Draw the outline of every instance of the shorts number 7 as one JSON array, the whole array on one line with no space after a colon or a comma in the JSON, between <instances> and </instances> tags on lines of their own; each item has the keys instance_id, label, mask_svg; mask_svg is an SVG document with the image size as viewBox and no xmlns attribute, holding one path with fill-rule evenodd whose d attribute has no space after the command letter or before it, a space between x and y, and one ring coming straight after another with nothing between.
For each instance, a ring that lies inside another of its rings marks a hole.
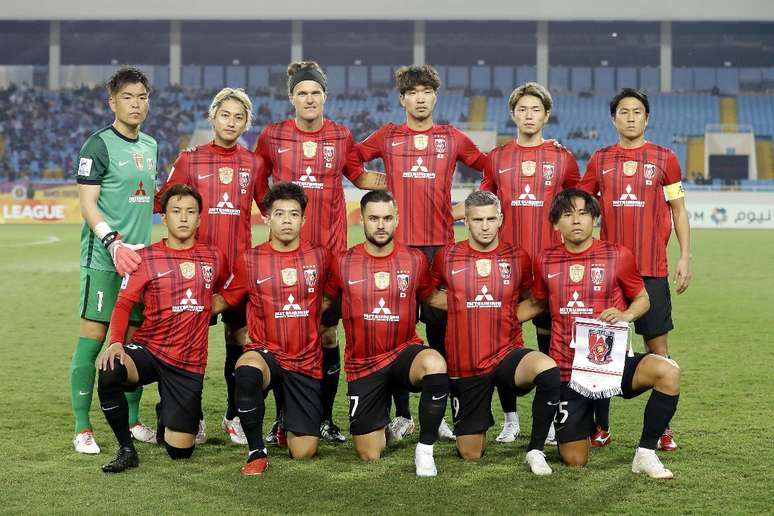
<instances>
[{"instance_id":1,"label":"shorts number 7","mask_svg":"<svg viewBox=\"0 0 774 516\"><path fill-rule=\"evenodd\" d=\"M355 413L357 409L359 401L359 396L349 396L350 404L351 407L350 412L350 417L354 418Z\"/></svg>"}]
</instances>

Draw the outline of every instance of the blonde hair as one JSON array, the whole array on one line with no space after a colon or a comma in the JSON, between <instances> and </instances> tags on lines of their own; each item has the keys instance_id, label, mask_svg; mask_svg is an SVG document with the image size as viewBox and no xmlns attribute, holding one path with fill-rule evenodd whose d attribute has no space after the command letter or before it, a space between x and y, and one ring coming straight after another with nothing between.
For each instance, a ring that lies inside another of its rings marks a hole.
<instances>
[{"instance_id":1,"label":"blonde hair","mask_svg":"<svg viewBox=\"0 0 774 516\"><path fill-rule=\"evenodd\" d=\"M213 121L218 110L226 100L234 100L242 104L247 114L247 123L245 129L250 129L253 117L252 112L252 103L246 92L241 88L229 88L227 87L220 90L214 97L209 109L208 117L211 122Z\"/></svg>"},{"instance_id":2,"label":"blonde hair","mask_svg":"<svg viewBox=\"0 0 774 516\"><path fill-rule=\"evenodd\" d=\"M514 109L519 100L524 96L529 95L539 98L546 112L550 112L552 108L553 103L551 94L545 87L538 83L534 82L528 82L514 89L509 98L508 105L511 113Z\"/></svg>"}]
</instances>

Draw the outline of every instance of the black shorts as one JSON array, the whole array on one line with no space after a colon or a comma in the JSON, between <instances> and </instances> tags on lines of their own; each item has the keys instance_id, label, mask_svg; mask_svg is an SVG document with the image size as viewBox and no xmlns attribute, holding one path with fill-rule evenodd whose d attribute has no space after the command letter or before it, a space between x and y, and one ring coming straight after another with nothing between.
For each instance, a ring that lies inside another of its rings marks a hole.
<instances>
[{"instance_id":1,"label":"black shorts","mask_svg":"<svg viewBox=\"0 0 774 516\"><path fill-rule=\"evenodd\" d=\"M320 428L322 420L322 381L318 379L282 368L272 353L264 349L254 349L250 351L259 353L269 367L271 377L269 386L263 393L265 398L269 390L275 390L275 398L279 389L283 400L283 425L286 430L297 435L308 435L320 438Z\"/></svg>"},{"instance_id":2,"label":"black shorts","mask_svg":"<svg viewBox=\"0 0 774 516\"><path fill-rule=\"evenodd\" d=\"M487 374L473 377L450 379L450 385L454 431L456 435L468 435L485 433L487 429L495 423L491 411L491 404L493 393L495 387L511 390L518 396L526 395L531 389L526 390L518 388L515 383L514 375L517 367L522 358L533 350L526 348L519 348L508 353L494 371Z\"/></svg>"},{"instance_id":3,"label":"black shorts","mask_svg":"<svg viewBox=\"0 0 774 516\"><path fill-rule=\"evenodd\" d=\"M135 389L139 386L157 382L160 400L157 412L160 424L171 430L195 435L198 430L200 417L202 412L201 407L204 375L191 372L172 366L159 358L149 351L143 346L135 343L129 343L123 347L134 363L138 373L139 380L137 384L126 389L130 391Z\"/></svg>"},{"instance_id":4,"label":"black shorts","mask_svg":"<svg viewBox=\"0 0 774 516\"><path fill-rule=\"evenodd\" d=\"M594 415L594 399L586 397L570 388L568 382L561 383L560 402L554 421L557 442L561 443L577 441L585 439L593 434L595 430ZM640 362L649 353L635 353L633 357L626 357L622 380L622 397L627 400L640 395L648 389L636 391L632 389L632 383L635 372Z\"/></svg>"},{"instance_id":5,"label":"black shorts","mask_svg":"<svg viewBox=\"0 0 774 516\"><path fill-rule=\"evenodd\" d=\"M322 313L321 321L321 325L326 327L330 327L337 326L339 321L342 316L341 300L341 296L338 296L332 303L328 309Z\"/></svg>"},{"instance_id":6,"label":"black shorts","mask_svg":"<svg viewBox=\"0 0 774 516\"><path fill-rule=\"evenodd\" d=\"M644 277L643 281L650 300L650 309L639 319L634 324L636 333L647 338L653 337L665 334L674 329L671 313L672 309L670 292L668 278L664 277Z\"/></svg>"},{"instance_id":7,"label":"black shorts","mask_svg":"<svg viewBox=\"0 0 774 516\"><path fill-rule=\"evenodd\" d=\"M427 325L445 325L447 320L447 311L437 309L425 304L420 303L418 308L419 310L419 320ZM444 247L442 246L411 246L422 251L427 258L429 263L431 264L436 253Z\"/></svg>"},{"instance_id":8,"label":"black shorts","mask_svg":"<svg viewBox=\"0 0 774 516\"><path fill-rule=\"evenodd\" d=\"M234 307L228 309L220 314L223 323L232 327L233 328L242 328L247 325L246 312L246 307L243 306L238 308ZM210 319L209 325L213 326L217 324L218 316L213 314Z\"/></svg>"},{"instance_id":9,"label":"black shorts","mask_svg":"<svg viewBox=\"0 0 774 516\"><path fill-rule=\"evenodd\" d=\"M546 309L546 310L542 312L536 316L532 319L532 323L536 329L542 329L551 332L552 318L551 320L550 310Z\"/></svg>"},{"instance_id":10,"label":"black shorts","mask_svg":"<svg viewBox=\"0 0 774 516\"><path fill-rule=\"evenodd\" d=\"M351 435L363 435L386 427L389 421L390 397L395 389L404 389L413 392L420 392L422 387L412 385L410 379L410 369L413 361L420 352L428 348L421 345L410 345L400 353L390 364L375 372L348 383L350 430Z\"/></svg>"}]
</instances>

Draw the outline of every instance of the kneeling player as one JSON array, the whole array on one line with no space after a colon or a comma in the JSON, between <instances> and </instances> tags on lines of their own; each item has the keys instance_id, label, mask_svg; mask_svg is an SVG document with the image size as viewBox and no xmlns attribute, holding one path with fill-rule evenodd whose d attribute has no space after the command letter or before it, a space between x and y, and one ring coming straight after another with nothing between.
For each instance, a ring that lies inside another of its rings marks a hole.
<instances>
[{"instance_id":1,"label":"kneeling player","mask_svg":"<svg viewBox=\"0 0 774 516\"><path fill-rule=\"evenodd\" d=\"M140 251L142 261L137 271L125 276L111 319L111 344L98 360L99 375L98 391L102 410L120 445L116 458L101 467L106 473L116 473L138 466L139 460L131 438L128 420L128 407L124 392L154 382L159 383L159 440L164 439L169 456L174 459L191 458L199 424L203 378L207 357L208 327L211 309L212 292L221 285L227 270L226 257L214 247L196 242L195 235L199 224L202 201L200 194L190 186L178 184L168 189L161 198L162 220L168 230L168 238ZM123 345L131 310L138 301L145 303L144 320L127 345Z\"/></svg>"},{"instance_id":2,"label":"kneeling player","mask_svg":"<svg viewBox=\"0 0 774 516\"><path fill-rule=\"evenodd\" d=\"M584 374L578 369L572 369L575 358L575 336L579 333L575 317L596 318L605 323L631 322L643 315L650 307L647 293L630 251L614 243L592 239L593 222L600 216L600 204L588 193L574 189L567 189L557 195L552 204L549 215L550 222L560 231L564 243L546 250L535 260L533 297L519 305L519 321L528 320L549 305L552 318L552 338L550 354L560 367L562 384L561 399L555 422L560 454L566 465L579 466L587 464L590 444L589 437L594 432L593 409L594 400L575 391L568 384ZM679 396L680 370L676 363L660 355L637 353L630 356L620 352L619 363L610 364L607 370L620 372L621 377L620 392L624 398L633 398L648 390L653 390L645 408L644 425L632 465L633 473L644 473L656 479L670 479L674 474L663 466L655 452L658 441L676 410Z\"/></svg>"},{"instance_id":3,"label":"kneeling player","mask_svg":"<svg viewBox=\"0 0 774 516\"><path fill-rule=\"evenodd\" d=\"M324 281L328 277L331 255L326 249L308 244L300 238L308 198L301 187L292 183L281 182L273 185L263 199L268 213L269 241L249 250L237 258L233 278L220 297L216 296L216 312L227 305L237 307L247 298L248 329L249 341L235 367L236 406L249 447L248 459L240 472L247 475L262 475L268 466L267 454L262 435L265 411L264 398L269 389L282 393L284 404L284 427L287 433L287 444L292 458L303 459L310 458L317 454L322 418L322 351L319 329L322 307Z\"/></svg>"},{"instance_id":4,"label":"kneeling player","mask_svg":"<svg viewBox=\"0 0 774 516\"><path fill-rule=\"evenodd\" d=\"M392 194L382 191L373 191L365 195L360 202L366 241L335 257L326 294L333 299L342 296L342 313L346 338L345 367L348 385L350 428L356 452L361 459L367 461L379 459L386 446L385 430L389 422L390 395L397 388L421 393L419 408L420 435L415 454L416 474L421 477L437 476L433 453L433 447L447 402L449 383L444 359L437 351L423 346L416 332L417 298L444 310L443 295L433 295L427 260L421 251L394 242L393 238L398 222L397 206Z\"/></svg>"},{"instance_id":5,"label":"kneeling player","mask_svg":"<svg viewBox=\"0 0 774 516\"><path fill-rule=\"evenodd\" d=\"M521 297L526 296L533 280L529 257L523 249L499 242L498 232L503 220L499 199L492 192L478 191L470 194L465 201L465 224L468 230L468 240L447 246L434 258L432 272L435 287L447 289L448 319L446 346L451 384L452 407L458 451L463 459L478 459L483 455L486 444L486 431L494 422L491 411L491 402L494 388L521 396L536 388L532 411L533 416L532 431L526 459L533 473L547 476L553 472L545 459L543 448L559 401L560 375L554 361L543 353L524 348L521 325L514 316Z\"/></svg>"}]
</instances>

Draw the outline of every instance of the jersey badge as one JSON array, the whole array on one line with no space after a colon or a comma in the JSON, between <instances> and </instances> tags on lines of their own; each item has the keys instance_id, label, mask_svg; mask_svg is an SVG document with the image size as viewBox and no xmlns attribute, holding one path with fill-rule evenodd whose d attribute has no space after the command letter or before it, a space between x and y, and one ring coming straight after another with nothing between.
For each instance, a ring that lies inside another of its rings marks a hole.
<instances>
[{"instance_id":1,"label":"jersey badge","mask_svg":"<svg viewBox=\"0 0 774 516\"><path fill-rule=\"evenodd\" d=\"M155 171L155 162L153 158L148 158L146 161L147 166L147 170L152 171L152 172Z\"/></svg>"},{"instance_id":2,"label":"jersey badge","mask_svg":"<svg viewBox=\"0 0 774 516\"><path fill-rule=\"evenodd\" d=\"M530 177L534 175L536 171L536 161L523 161L521 164L521 170L522 174L526 177Z\"/></svg>"},{"instance_id":3,"label":"jersey badge","mask_svg":"<svg viewBox=\"0 0 774 516\"><path fill-rule=\"evenodd\" d=\"M605 269L600 266L596 267L592 266L590 270L591 270L591 280L595 291L601 291L601 286L604 280L605 273Z\"/></svg>"},{"instance_id":4,"label":"jersey badge","mask_svg":"<svg viewBox=\"0 0 774 516\"><path fill-rule=\"evenodd\" d=\"M201 263L201 267L203 278L206 284L206 288L209 288L209 284L211 284L213 280L214 276L214 270L212 265L207 263Z\"/></svg>"},{"instance_id":5,"label":"jersey badge","mask_svg":"<svg viewBox=\"0 0 774 516\"><path fill-rule=\"evenodd\" d=\"M546 183L546 185L550 185L552 180L555 175L555 165L553 164L543 163L543 177Z\"/></svg>"},{"instance_id":6,"label":"jersey badge","mask_svg":"<svg viewBox=\"0 0 774 516\"><path fill-rule=\"evenodd\" d=\"M400 296L401 298L405 297L408 289L409 283L409 274L405 273L399 273L396 275L397 279L397 285L400 292Z\"/></svg>"},{"instance_id":7,"label":"jersey badge","mask_svg":"<svg viewBox=\"0 0 774 516\"><path fill-rule=\"evenodd\" d=\"M584 265L578 264L574 264L569 267L569 275L572 282L579 283L583 279L584 275L585 269Z\"/></svg>"},{"instance_id":8,"label":"jersey badge","mask_svg":"<svg viewBox=\"0 0 774 516\"><path fill-rule=\"evenodd\" d=\"M294 268L286 268L281 270L281 274L283 282L287 286L294 286L297 282L297 270Z\"/></svg>"},{"instance_id":9,"label":"jersey badge","mask_svg":"<svg viewBox=\"0 0 774 516\"><path fill-rule=\"evenodd\" d=\"M384 290L388 288L390 281L390 272L375 272L374 275L374 279L375 285L378 290Z\"/></svg>"},{"instance_id":10,"label":"jersey badge","mask_svg":"<svg viewBox=\"0 0 774 516\"><path fill-rule=\"evenodd\" d=\"M89 176L92 168L93 160L89 158L80 158L78 170L77 175L82 176Z\"/></svg>"},{"instance_id":11,"label":"jersey badge","mask_svg":"<svg viewBox=\"0 0 774 516\"><path fill-rule=\"evenodd\" d=\"M437 158L441 159L446 151L446 139L442 136L438 136L434 138L434 143L436 154L438 154Z\"/></svg>"},{"instance_id":12,"label":"jersey badge","mask_svg":"<svg viewBox=\"0 0 774 516\"><path fill-rule=\"evenodd\" d=\"M312 158L316 156L317 150L317 142L313 141L306 141L302 144L304 156L307 158Z\"/></svg>"},{"instance_id":13,"label":"jersey badge","mask_svg":"<svg viewBox=\"0 0 774 516\"><path fill-rule=\"evenodd\" d=\"M504 282L504 284L508 284L511 277L511 268L510 263L506 262L498 262L498 266L501 278Z\"/></svg>"},{"instance_id":14,"label":"jersey badge","mask_svg":"<svg viewBox=\"0 0 774 516\"><path fill-rule=\"evenodd\" d=\"M323 144L323 157L325 164L325 168L332 168L332 165L335 153L335 146L329 143Z\"/></svg>"},{"instance_id":15,"label":"jersey badge","mask_svg":"<svg viewBox=\"0 0 774 516\"><path fill-rule=\"evenodd\" d=\"M624 175L628 176L632 176L637 173L638 165L638 161L627 161L623 163L623 171Z\"/></svg>"},{"instance_id":16,"label":"jersey badge","mask_svg":"<svg viewBox=\"0 0 774 516\"><path fill-rule=\"evenodd\" d=\"M656 173L656 165L649 163L645 163L643 169L644 167L644 174L646 186L651 186Z\"/></svg>"},{"instance_id":17,"label":"jersey badge","mask_svg":"<svg viewBox=\"0 0 774 516\"><path fill-rule=\"evenodd\" d=\"M229 184L233 181L234 171L231 167L222 167L218 169L219 180L223 184Z\"/></svg>"},{"instance_id":18,"label":"jersey badge","mask_svg":"<svg viewBox=\"0 0 774 516\"><path fill-rule=\"evenodd\" d=\"M145 161L144 156L142 153L137 152L133 152L133 159L137 169L139 170L143 170L144 168Z\"/></svg>"},{"instance_id":19,"label":"jersey badge","mask_svg":"<svg viewBox=\"0 0 774 516\"><path fill-rule=\"evenodd\" d=\"M181 272L182 276L186 279L192 279L195 275L195 264L192 262L183 262L179 265Z\"/></svg>"},{"instance_id":20,"label":"jersey badge","mask_svg":"<svg viewBox=\"0 0 774 516\"><path fill-rule=\"evenodd\" d=\"M480 259L475 262L477 273L479 277L488 277L491 273L492 265L490 259Z\"/></svg>"},{"instance_id":21,"label":"jersey badge","mask_svg":"<svg viewBox=\"0 0 774 516\"><path fill-rule=\"evenodd\" d=\"M417 150L423 150L427 148L429 141L429 136L422 134L414 135L413 142L414 140L414 145Z\"/></svg>"},{"instance_id":22,"label":"jersey badge","mask_svg":"<svg viewBox=\"0 0 774 516\"><path fill-rule=\"evenodd\" d=\"M314 288L316 285L318 276L317 271L315 267L305 268L303 271L305 282L308 288L308 292L310 293L314 292Z\"/></svg>"},{"instance_id":23,"label":"jersey badge","mask_svg":"<svg viewBox=\"0 0 774 516\"><path fill-rule=\"evenodd\" d=\"M239 175L239 182L240 186L243 190L247 188L249 184L250 180L250 175L249 171L245 171L241 169L240 168Z\"/></svg>"}]
</instances>

